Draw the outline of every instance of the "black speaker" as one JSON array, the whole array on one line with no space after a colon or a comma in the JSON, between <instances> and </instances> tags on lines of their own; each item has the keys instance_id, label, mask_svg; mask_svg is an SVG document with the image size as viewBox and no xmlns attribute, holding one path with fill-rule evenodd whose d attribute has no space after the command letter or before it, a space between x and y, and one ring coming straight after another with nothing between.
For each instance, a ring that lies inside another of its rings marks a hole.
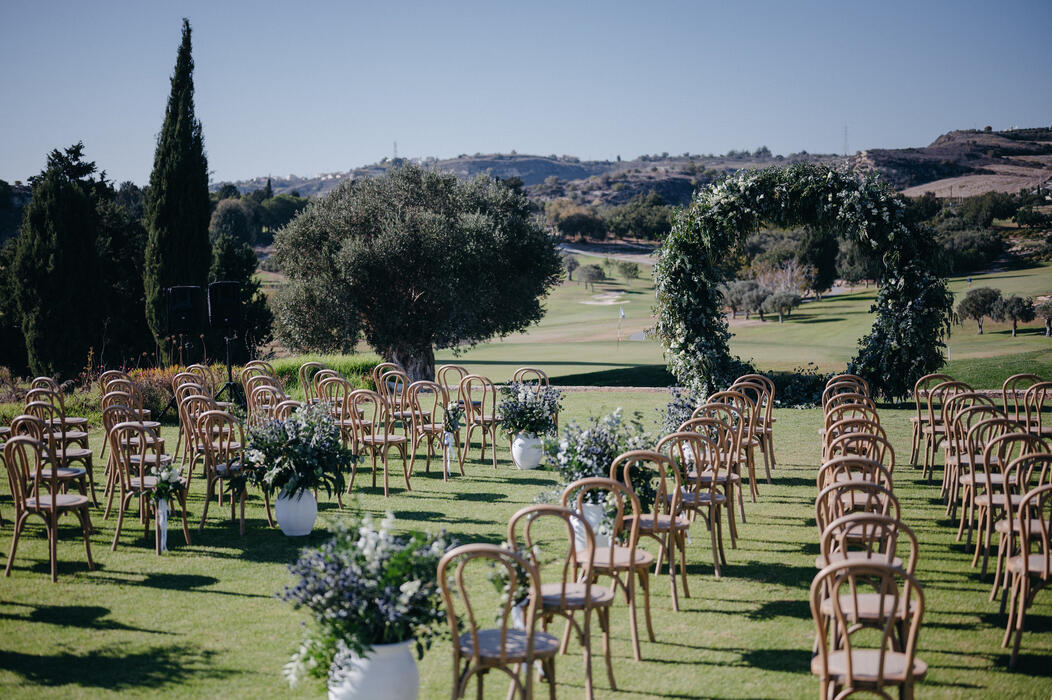
<instances>
[{"instance_id":1,"label":"black speaker","mask_svg":"<svg viewBox=\"0 0 1052 700\"><path fill-rule=\"evenodd\" d=\"M240 327L241 316L240 289L240 283L232 281L219 281L208 284L208 299L209 321L211 327L219 329L236 329Z\"/></svg>"},{"instance_id":2,"label":"black speaker","mask_svg":"<svg viewBox=\"0 0 1052 700\"><path fill-rule=\"evenodd\" d=\"M190 334L200 329L201 307L201 288L197 286L175 286L166 288L167 316L167 335Z\"/></svg>"}]
</instances>

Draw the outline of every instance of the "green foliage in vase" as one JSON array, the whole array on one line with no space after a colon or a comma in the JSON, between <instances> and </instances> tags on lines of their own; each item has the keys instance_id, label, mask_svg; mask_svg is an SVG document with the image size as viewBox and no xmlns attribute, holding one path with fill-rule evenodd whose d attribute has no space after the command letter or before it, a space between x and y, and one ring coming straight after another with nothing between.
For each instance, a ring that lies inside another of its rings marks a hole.
<instances>
[{"instance_id":1,"label":"green foliage in vase","mask_svg":"<svg viewBox=\"0 0 1052 700\"><path fill-rule=\"evenodd\" d=\"M521 383L513 383L501 388L503 398L497 407L497 415L501 428L511 436L521 433L542 437L555 434L557 428L556 419L560 409L561 391L550 386Z\"/></svg>"}]
</instances>

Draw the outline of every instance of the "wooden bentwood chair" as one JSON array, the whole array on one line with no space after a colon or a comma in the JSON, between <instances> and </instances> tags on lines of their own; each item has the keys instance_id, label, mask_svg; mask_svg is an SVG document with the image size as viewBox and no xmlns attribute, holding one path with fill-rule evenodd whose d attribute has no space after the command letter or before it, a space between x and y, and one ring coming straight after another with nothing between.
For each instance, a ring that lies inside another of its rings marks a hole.
<instances>
[{"instance_id":1,"label":"wooden bentwood chair","mask_svg":"<svg viewBox=\"0 0 1052 700\"><path fill-rule=\"evenodd\" d=\"M490 544L468 544L455 548L444 555L438 564L437 576L447 613L447 618L453 638L453 679L450 696L453 700L464 697L472 676L476 677L478 697L483 697L485 675L492 670L499 670L511 678L509 697L514 695L524 700L532 699L533 683L532 663L539 660L548 680L550 698L555 699L555 657L559 647L558 638L535 629L543 594L537 569L530 561L506 549ZM512 627L513 596L504 596L496 628L480 628L474 602L474 587L466 580L465 573L470 565L476 581L492 574L492 566L504 575L509 591L516 591L520 575L528 577L530 593L523 614L523 630ZM458 618L457 600L463 608L467 624L462 626Z\"/></svg>"}]
</instances>

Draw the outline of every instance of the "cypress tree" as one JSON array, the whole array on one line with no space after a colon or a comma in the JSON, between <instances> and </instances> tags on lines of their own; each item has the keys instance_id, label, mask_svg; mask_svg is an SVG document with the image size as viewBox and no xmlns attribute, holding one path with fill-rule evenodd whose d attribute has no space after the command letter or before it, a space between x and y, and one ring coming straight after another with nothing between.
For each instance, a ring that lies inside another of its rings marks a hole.
<instances>
[{"instance_id":1,"label":"cypress tree","mask_svg":"<svg viewBox=\"0 0 1052 700\"><path fill-rule=\"evenodd\" d=\"M194 113L193 60L191 54L191 30L188 20L183 19L182 42L179 47L163 126L158 138L146 209L147 242L145 254L144 283L147 322L164 359L170 359L172 343L165 337L167 321L165 296L167 287L181 285L205 286L211 261L211 248L208 235L210 212L207 166L201 125Z\"/></svg>"},{"instance_id":2,"label":"cypress tree","mask_svg":"<svg viewBox=\"0 0 1052 700\"><path fill-rule=\"evenodd\" d=\"M209 277L210 281L234 281L240 283L240 328L236 334L238 339L231 344L233 362L241 363L258 356L258 350L272 339L272 326L273 318L260 283L254 276L257 266L257 257L249 245L226 234L220 234L213 243L213 257ZM221 331L211 334L209 346L215 354L220 355L218 349L223 347L224 340Z\"/></svg>"},{"instance_id":3,"label":"cypress tree","mask_svg":"<svg viewBox=\"0 0 1052 700\"><path fill-rule=\"evenodd\" d=\"M11 279L29 367L33 373L70 377L85 367L90 351L100 335L100 314L106 312L95 305L99 292L97 251L98 221L95 203L95 190L106 185L89 177L97 170L94 163L82 161L83 144L79 143L63 151L55 150L49 154L46 169L32 181L32 199L25 209L12 264Z\"/></svg>"}]
</instances>

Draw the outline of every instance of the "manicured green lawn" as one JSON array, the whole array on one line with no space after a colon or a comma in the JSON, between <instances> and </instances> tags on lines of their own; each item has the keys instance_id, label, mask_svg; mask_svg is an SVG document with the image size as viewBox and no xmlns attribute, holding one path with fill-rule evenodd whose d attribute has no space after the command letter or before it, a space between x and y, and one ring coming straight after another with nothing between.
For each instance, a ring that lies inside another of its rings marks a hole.
<instances>
[{"instance_id":1,"label":"manicured green lawn","mask_svg":"<svg viewBox=\"0 0 1052 700\"><path fill-rule=\"evenodd\" d=\"M653 340L628 340L653 324L651 316L654 298L649 266L642 266L641 278L628 282L618 279L597 285L594 292L572 281L561 284L546 301L547 315L527 332L484 343L457 356L449 350L437 353L438 362L456 362L499 381L508 379L517 367L542 361L545 368L562 384L605 384L663 386L668 383L661 345ZM775 318L732 321L731 351L765 370L788 370L814 363L823 371L840 371L856 351L858 339L869 330L873 317L869 310L877 291L871 286L805 303L780 325ZM1052 341L1043 337L1043 324L1040 320L1021 325L1017 338L1010 338L1010 324L987 321L982 337L976 333L974 321L955 327L947 342L951 362L976 358L999 358L1028 354L1041 366L1052 366ZM1033 296L1052 293L1052 264L974 276L971 287L993 286L1004 292ZM950 279L950 288L960 299L969 288L966 276ZM598 263L598 259L580 256L582 264ZM619 320L619 309L624 308L626 318ZM617 342L619 321L623 341ZM604 373L591 379L580 375Z\"/></svg>"},{"instance_id":2,"label":"manicured green lawn","mask_svg":"<svg viewBox=\"0 0 1052 700\"><path fill-rule=\"evenodd\" d=\"M158 558L138 527L127 526L116 553L109 550L115 520L92 514L98 530L91 539L98 569L88 573L73 519L61 529L59 584L49 584L42 524L33 521L20 543L12 577L0 581L0 697L220 697L319 696L319 685L287 690L279 671L299 641L302 615L274 597L290 580L284 568L302 545L324 542L326 522L350 517L353 507L341 512L323 496L320 525L306 541L292 540L266 527L259 497L251 502L247 535L242 538L216 508L202 534L193 527L193 546L186 547L174 524L169 539L173 552ZM818 686L808 671L813 631L807 600L818 543L813 518L818 410L777 410L776 446L779 462L773 487L761 483L759 503L745 503L748 522L720 580L713 579L707 534L695 524L688 552L691 598L681 598L682 612L672 612L667 577L653 579L656 643L643 642L643 662L632 661L625 605L616 603L612 617L618 696L610 692L598 658L595 675L599 697L757 698L814 697ZM908 411L883 409L881 414L900 456L895 483L905 519L921 538L919 575L928 600L918 653L931 667L929 678L918 687L918 697L994 697L1047 698L1052 690L1052 593L1040 593L1029 621L1018 670L1009 673L1000 643L1004 619L987 599L988 583L979 581L938 500L938 486L927 485L908 465ZM476 447L465 476L443 483L435 464L428 475L419 463L411 494L396 487L388 500L360 476L356 490L362 510L373 513L394 510L401 528L449 529L464 541L501 541L510 515L555 483L551 471L519 472L512 467L502 438L498 470L479 461ZM649 421L668 398L663 392L596 391L567 394L563 421L606 412L618 406L643 412ZM450 674L449 641L439 640L420 663L423 698L447 698ZM571 655L557 658L559 697L581 697L582 661L571 644ZM0 530L0 548L5 554L10 546L12 509L4 485L0 508L8 523ZM192 486L191 516L200 519L202 482ZM486 697L505 697L506 686L493 676Z\"/></svg>"}]
</instances>

